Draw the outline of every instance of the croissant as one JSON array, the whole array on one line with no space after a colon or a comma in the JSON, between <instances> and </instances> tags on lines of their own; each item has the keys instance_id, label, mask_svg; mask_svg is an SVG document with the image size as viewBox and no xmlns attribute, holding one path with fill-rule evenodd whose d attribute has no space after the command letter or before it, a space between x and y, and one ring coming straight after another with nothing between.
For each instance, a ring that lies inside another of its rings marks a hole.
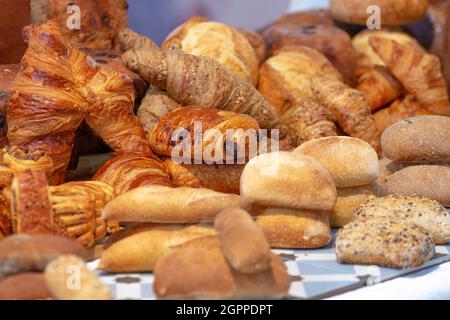
<instances>
[{"instance_id":1,"label":"croissant","mask_svg":"<svg viewBox=\"0 0 450 320\"><path fill-rule=\"evenodd\" d=\"M293 147L298 147L303 143L310 140L330 136L337 136L337 129L334 120L333 114L326 108L321 105L314 99L306 99L301 102L284 113L280 118L281 123L285 125L288 129L288 135L290 143Z\"/></svg>"},{"instance_id":2,"label":"croissant","mask_svg":"<svg viewBox=\"0 0 450 320\"><path fill-rule=\"evenodd\" d=\"M379 132L381 133L390 126L395 123L404 119L417 116L424 115L431 115L432 113L426 109L422 107L420 103L417 101L415 96L411 94L408 94L403 98L395 101L387 108L382 109L374 113L375 122Z\"/></svg>"},{"instance_id":3,"label":"croissant","mask_svg":"<svg viewBox=\"0 0 450 320\"><path fill-rule=\"evenodd\" d=\"M285 47L276 51L270 58L263 63L260 69L260 75L258 88L261 93L281 114L293 106L301 102L302 100L314 97L311 87L311 77L319 75L333 79L342 80L342 75L338 72L327 58L318 51L312 48L303 46L296 46L294 47Z\"/></svg>"},{"instance_id":4,"label":"croissant","mask_svg":"<svg viewBox=\"0 0 450 320\"><path fill-rule=\"evenodd\" d=\"M173 156L183 159L200 159L209 164L214 163L221 164L225 161L243 160L249 157L251 151L256 152L257 142L259 127L257 123L252 117L245 115L227 111L223 111L211 108L191 107L185 107L176 110L161 118L159 122L149 137L149 143L155 153L169 157ZM201 134L200 138L201 150L196 144L197 134ZM256 149L250 150L252 146Z\"/></svg>"},{"instance_id":5,"label":"croissant","mask_svg":"<svg viewBox=\"0 0 450 320\"><path fill-rule=\"evenodd\" d=\"M387 68L380 66L373 66L371 67L359 67L357 72L358 74L358 81L357 90L361 91L364 95L369 104L370 110L375 111L398 98L401 97L404 91L403 87L393 75L389 72Z\"/></svg>"},{"instance_id":6,"label":"croissant","mask_svg":"<svg viewBox=\"0 0 450 320\"><path fill-rule=\"evenodd\" d=\"M210 189L218 192L238 194L240 193L240 178L245 165L218 165L196 164L176 164L170 159L166 159L165 163L170 173L172 182L175 187L180 187L203 188Z\"/></svg>"},{"instance_id":7,"label":"croissant","mask_svg":"<svg viewBox=\"0 0 450 320\"><path fill-rule=\"evenodd\" d=\"M276 109L262 97L260 93L248 82L243 80L214 60L206 57L202 57L186 54L175 48L161 51L151 40L141 36L128 29L123 29L120 35L123 50L128 50L123 56L125 64L132 70L138 73L151 84L167 91L169 95L182 105L209 107L250 115L257 121L261 128L270 129L277 127L279 123L279 119ZM284 131L280 131L281 137Z\"/></svg>"},{"instance_id":8,"label":"croissant","mask_svg":"<svg viewBox=\"0 0 450 320\"><path fill-rule=\"evenodd\" d=\"M53 159L53 172L49 179L51 184L59 184L63 182L70 157L75 133L83 119L118 153L136 152L150 153L142 126L133 114L134 94L133 84L129 78L112 70L107 66L99 66L84 54L70 46L63 38L61 32L55 22L51 21L40 26L33 25L24 29L28 48L22 60L22 69L17 75L10 103L7 108L8 138L10 145L24 147L34 151L39 151Z\"/></svg>"},{"instance_id":9,"label":"croissant","mask_svg":"<svg viewBox=\"0 0 450 320\"><path fill-rule=\"evenodd\" d=\"M341 82L335 80L320 78L314 78L312 83L313 92L320 103L330 110L338 125L342 128L344 132L353 137L361 139L367 142L376 150L380 151L380 134L377 129L376 125L368 104L363 94L357 90L350 87Z\"/></svg>"},{"instance_id":10,"label":"croissant","mask_svg":"<svg viewBox=\"0 0 450 320\"><path fill-rule=\"evenodd\" d=\"M438 58L434 55L423 53L410 47L404 46L393 40L377 37L370 37L370 44L373 49L388 66L393 75L401 82L408 92L413 94L417 97L417 101L426 109L431 112L439 115L450 116L450 106L447 85L442 73L441 64Z\"/></svg>"},{"instance_id":11,"label":"croissant","mask_svg":"<svg viewBox=\"0 0 450 320\"><path fill-rule=\"evenodd\" d=\"M116 194L118 195L136 188L147 185L151 185L172 186L169 173L164 163L160 160L154 157L150 157L139 155L122 155L114 158L105 163L103 167L98 170L92 180L102 182L108 184L114 188Z\"/></svg>"},{"instance_id":12,"label":"croissant","mask_svg":"<svg viewBox=\"0 0 450 320\"><path fill-rule=\"evenodd\" d=\"M258 75L258 62L255 51L246 38L234 28L223 23L213 22L201 17L194 17L187 21L170 33L162 45L162 49L167 49L174 44L179 45L183 51L189 54L200 56L209 57L230 69L243 79L249 81L256 86Z\"/></svg>"}]
</instances>

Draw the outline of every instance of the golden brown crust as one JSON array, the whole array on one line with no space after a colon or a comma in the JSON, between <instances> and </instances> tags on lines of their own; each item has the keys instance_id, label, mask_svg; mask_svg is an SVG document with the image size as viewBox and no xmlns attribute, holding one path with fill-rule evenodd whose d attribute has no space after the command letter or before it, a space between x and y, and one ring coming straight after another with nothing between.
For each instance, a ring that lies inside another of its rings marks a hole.
<instances>
[{"instance_id":1,"label":"golden brown crust","mask_svg":"<svg viewBox=\"0 0 450 320\"><path fill-rule=\"evenodd\" d=\"M270 265L271 257L270 247L264 235L263 231L254 222L252 217L245 211L240 209L231 208L223 210L216 218L214 226L217 231L223 253L231 267L237 271L246 274L254 274L262 272L268 269Z\"/></svg>"},{"instance_id":2,"label":"golden brown crust","mask_svg":"<svg viewBox=\"0 0 450 320\"><path fill-rule=\"evenodd\" d=\"M259 127L257 123L252 117L245 115L227 111L223 111L211 108L191 107L184 107L176 110L161 118L151 134L149 136L149 143L154 152L160 155L168 157L178 157L182 159L193 159L197 156L195 144L196 139L195 135L197 131L202 133L201 149L203 153L200 158L207 163L215 162L217 160L221 163L230 160L242 160L249 157L250 145L252 142L256 144ZM230 135L228 131L236 132ZM243 130L243 135L238 133ZM189 141L185 142L188 138L189 134ZM244 135L248 135L246 139Z\"/></svg>"},{"instance_id":3,"label":"golden brown crust","mask_svg":"<svg viewBox=\"0 0 450 320\"><path fill-rule=\"evenodd\" d=\"M172 183L176 187L181 187L183 186L195 188L205 188L220 192L227 193L239 194L240 182L240 178L245 165L218 165L196 164L176 164L170 159L165 159L165 163L170 173Z\"/></svg>"},{"instance_id":4,"label":"golden brown crust","mask_svg":"<svg viewBox=\"0 0 450 320\"><path fill-rule=\"evenodd\" d=\"M371 0L331 0L331 14L334 19L352 24L366 25L370 15L367 11L368 7L372 5L376 5L380 7L382 18L381 22L383 26L400 26L420 21L426 14L428 6L428 0L417 0L413 1L407 0L379 0L375 1Z\"/></svg>"},{"instance_id":5,"label":"golden brown crust","mask_svg":"<svg viewBox=\"0 0 450 320\"><path fill-rule=\"evenodd\" d=\"M273 22L271 25L293 24L308 25L316 25L314 24L323 25L329 25L333 27L334 23L330 15L329 10L310 10L306 11L301 11L288 14L284 15Z\"/></svg>"},{"instance_id":6,"label":"golden brown crust","mask_svg":"<svg viewBox=\"0 0 450 320\"><path fill-rule=\"evenodd\" d=\"M285 208L263 207L258 207L253 210L256 215L256 223L263 231L272 248L294 249L292 248L301 249L320 248L328 245L331 239L331 232L329 220L327 212L319 211L311 211Z\"/></svg>"},{"instance_id":7,"label":"golden brown crust","mask_svg":"<svg viewBox=\"0 0 450 320\"><path fill-rule=\"evenodd\" d=\"M5 278L0 281L0 300L44 300L51 299L51 296L48 290L47 285L43 276L41 273L21 273L21 274L10 276Z\"/></svg>"},{"instance_id":8,"label":"golden brown crust","mask_svg":"<svg viewBox=\"0 0 450 320\"><path fill-rule=\"evenodd\" d=\"M263 37L258 33L248 29L240 28L236 30L240 33L240 34L244 36L253 48L255 52L258 63L258 66L262 64L266 58L267 52L267 46Z\"/></svg>"},{"instance_id":9,"label":"golden brown crust","mask_svg":"<svg viewBox=\"0 0 450 320\"><path fill-rule=\"evenodd\" d=\"M106 183L113 187L117 195L121 194L128 191L142 186L155 184L157 185L170 186L172 185L168 171L164 163L157 158L140 155L126 155L118 156L105 163L102 168L99 169L92 180Z\"/></svg>"},{"instance_id":10,"label":"golden brown crust","mask_svg":"<svg viewBox=\"0 0 450 320\"><path fill-rule=\"evenodd\" d=\"M269 153L260 155L250 160L244 170L241 179L241 194L254 200L255 203L261 205L313 210L330 210L334 208L337 197L333 177L327 168L318 161L310 157L290 152L279 152L277 153Z\"/></svg>"},{"instance_id":11,"label":"golden brown crust","mask_svg":"<svg viewBox=\"0 0 450 320\"><path fill-rule=\"evenodd\" d=\"M311 87L311 77L316 76L322 76L337 80L342 80L342 76L325 57L318 51L312 48L301 46L294 46L290 47L284 47L274 53L261 67L258 88L262 95L273 105L277 108L281 115L291 107L302 102L303 100L314 97Z\"/></svg>"},{"instance_id":12,"label":"golden brown crust","mask_svg":"<svg viewBox=\"0 0 450 320\"><path fill-rule=\"evenodd\" d=\"M296 46L300 45L314 48L328 58L335 67L344 77L346 83L351 84L354 82L354 69L356 56L351 44L351 37L344 31L336 27L330 25L308 24L305 25L287 24L271 26L262 33L268 45L269 49L272 53L281 48L287 46Z\"/></svg>"},{"instance_id":13,"label":"golden brown crust","mask_svg":"<svg viewBox=\"0 0 450 320\"><path fill-rule=\"evenodd\" d=\"M4 116L6 113L6 105L8 104L11 93L13 88L13 84L14 80L18 73L20 69L20 64L10 64L8 65L0 65L0 115Z\"/></svg>"}]
</instances>

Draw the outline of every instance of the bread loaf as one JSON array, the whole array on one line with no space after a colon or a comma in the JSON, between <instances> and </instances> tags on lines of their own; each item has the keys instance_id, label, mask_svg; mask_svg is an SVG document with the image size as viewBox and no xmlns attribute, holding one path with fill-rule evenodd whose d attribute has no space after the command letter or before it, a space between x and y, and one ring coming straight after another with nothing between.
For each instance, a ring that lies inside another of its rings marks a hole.
<instances>
[{"instance_id":1,"label":"bread loaf","mask_svg":"<svg viewBox=\"0 0 450 320\"><path fill-rule=\"evenodd\" d=\"M260 155L250 160L244 170L241 179L241 195L253 199L256 204L267 206L275 206L314 210L329 210L333 209L336 202L336 191L331 173L318 161L310 157L294 153L286 152L279 152L277 153L269 153Z\"/></svg>"},{"instance_id":2,"label":"bread loaf","mask_svg":"<svg viewBox=\"0 0 450 320\"><path fill-rule=\"evenodd\" d=\"M151 226L133 227L120 233L116 234L111 237L105 250L102 254L98 268L110 273L151 272L154 270L157 261L163 256L176 249L191 247L198 248L219 247L219 242L216 236L216 232L212 226L204 225L182 226L184 225L153 225Z\"/></svg>"},{"instance_id":3,"label":"bread loaf","mask_svg":"<svg viewBox=\"0 0 450 320\"><path fill-rule=\"evenodd\" d=\"M48 290L46 282L43 275L40 273L22 273L17 275L13 275L5 278L0 281L0 300L43 300L50 299L51 296Z\"/></svg>"},{"instance_id":4,"label":"bread loaf","mask_svg":"<svg viewBox=\"0 0 450 320\"><path fill-rule=\"evenodd\" d=\"M336 206L334 210L330 211L329 216L330 220L330 224L332 228L341 228L352 220L357 209L363 204L371 200L376 198L376 192L371 184L366 186L353 187L343 188L337 188L337 192L338 196Z\"/></svg>"},{"instance_id":5,"label":"bread loaf","mask_svg":"<svg viewBox=\"0 0 450 320\"><path fill-rule=\"evenodd\" d=\"M389 159L401 162L416 163L443 163L450 162L450 118L442 116L421 116L408 119L398 122L384 131L381 140L383 151Z\"/></svg>"},{"instance_id":6,"label":"bread loaf","mask_svg":"<svg viewBox=\"0 0 450 320\"><path fill-rule=\"evenodd\" d=\"M357 138L338 136L340 137L328 137L312 140L305 143L298 147L295 151L296 153L312 157L321 162L332 174L337 188L361 186L370 184L376 180L379 174L378 161L378 157L376 151L367 143Z\"/></svg>"},{"instance_id":7,"label":"bread loaf","mask_svg":"<svg viewBox=\"0 0 450 320\"><path fill-rule=\"evenodd\" d=\"M331 231L327 212L319 211L312 211L295 209L268 207L260 207L254 209L256 223L263 231L272 248L293 249L303 249L320 248L325 246L331 241Z\"/></svg>"},{"instance_id":8,"label":"bread loaf","mask_svg":"<svg viewBox=\"0 0 450 320\"><path fill-rule=\"evenodd\" d=\"M148 186L139 188L118 196L113 200L107 204L103 212L103 218L106 220L115 220L121 222L151 222L174 223L193 223L213 221L218 213L222 210L229 207L248 208L251 203L249 199L238 195L221 193L206 189L196 189L187 187L173 188L161 186Z\"/></svg>"},{"instance_id":9,"label":"bread loaf","mask_svg":"<svg viewBox=\"0 0 450 320\"><path fill-rule=\"evenodd\" d=\"M450 240L450 213L441 205L436 201L430 199L414 196L388 196L386 197L371 200L361 206L355 213L355 217L364 219L373 217L380 218L397 218L405 221L414 223L426 229L430 234L435 244L447 244Z\"/></svg>"},{"instance_id":10,"label":"bread loaf","mask_svg":"<svg viewBox=\"0 0 450 320\"><path fill-rule=\"evenodd\" d=\"M337 233L335 246L337 258L340 263L353 264L375 265L393 268L413 268L421 265L433 257L435 253L434 243L431 237L427 231L418 225L397 219L389 218L379 218L363 219L359 218L354 220L346 225Z\"/></svg>"},{"instance_id":11,"label":"bread loaf","mask_svg":"<svg viewBox=\"0 0 450 320\"><path fill-rule=\"evenodd\" d=\"M10 236L0 241L0 278L12 274L31 271L43 271L47 264L54 259L61 255L68 254L73 254L82 257L86 257L86 250L78 243L73 239L58 236L48 235L31 235L21 234Z\"/></svg>"},{"instance_id":12,"label":"bread loaf","mask_svg":"<svg viewBox=\"0 0 450 320\"><path fill-rule=\"evenodd\" d=\"M267 52L267 47L264 38L258 33L248 29L240 28L236 30L240 33L240 34L244 36L253 48L255 52L258 63L258 66L263 63L266 58Z\"/></svg>"},{"instance_id":13,"label":"bread loaf","mask_svg":"<svg viewBox=\"0 0 450 320\"><path fill-rule=\"evenodd\" d=\"M320 10L312 10L300 11L283 15L272 23L271 25L293 24L302 25L313 25L317 24L322 25L329 25L333 27L334 23L330 15L329 10L322 9Z\"/></svg>"},{"instance_id":14,"label":"bread loaf","mask_svg":"<svg viewBox=\"0 0 450 320\"><path fill-rule=\"evenodd\" d=\"M281 258L272 254L270 268L263 272L255 274L245 274L237 272L227 262L220 249L186 249L184 250L177 250L167 255L158 261L154 274L155 275L154 290L159 297L172 299L201 298L215 299L244 298L269 298L282 297L287 294L290 284L290 279Z\"/></svg>"},{"instance_id":15,"label":"bread loaf","mask_svg":"<svg viewBox=\"0 0 450 320\"><path fill-rule=\"evenodd\" d=\"M419 165L417 166L409 166L398 171L388 177L382 187L383 193L386 195L402 195L407 196L416 195L421 196L435 200L446 206L450 206L450 165Z\"/></svg>"},{"instance_id":16,"label":"bread loaf","mask_svg":"<svg viewBox=\"0 0 450 320\"><path fill-rule=\"evenodd\" d=\"M93 271L89 270L89 269L83 260L76 256L70 255L64 255L57 258L47 265L45 269L44 276L50 292L53 297L58 300L112 300L112 294L110 290Z\"/></svg>"},{"instance_id":17,"label":"bread loaf","mask_svg":"<svg viewBox=\"0 0 450 320\"><path fill-rule=\"evenodd\" d=\"M246 274L254 274L262 272L268 269L270 265L271 257L270 247L265 237L263 232L255 223L249 214L243 210L231 208L223 211L219 214L215 220L214 226L217 231L223 253L230 265L239 272Z\"/></svg>"}]
</instances>

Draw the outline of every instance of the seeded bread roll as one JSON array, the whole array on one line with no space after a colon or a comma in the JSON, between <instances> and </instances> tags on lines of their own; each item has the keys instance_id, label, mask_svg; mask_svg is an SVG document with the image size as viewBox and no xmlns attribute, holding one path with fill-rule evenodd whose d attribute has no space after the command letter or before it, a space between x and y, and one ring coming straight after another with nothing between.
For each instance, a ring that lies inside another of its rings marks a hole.
<instances>
[{"instance_id":1,"label":"seeded bread roll","mask_svg":"<svg viewBox=\"0 0 450 320\"><path fill-rule=\"evenodd\" d=\"M294 209L267 207L255 208L256 219L256 223L263 231L272 248L294 249L302 249L319 248L328 245L331 239L331 231L327 212L319 211L311 211Z\"/></svg>"},{"instance_id":2,"label":"seeded bread roll","mask_svg":"<svg viewBox=\"0 0 450 320\"><path fill-rule=\"evenodd\" d=\"M331 228L340 228L352 220L356 211L360 206L370 200L376 198L376 193L372 185L355 187L343 188L337 188L338 197L335 209L329 213L330 222Z\"/></svg>"},{"instance_id":3,"label":"seeded bread roll","mask_svg":"<svg viewBox=\"0 0 450 320\"><path fill-rule=\"evenodd\" d=\"M249 214L245 211L240 209L230 208L223 211L216 217L214 226L217 231L220 241L222 250L229 264L236 270L245 274L254 274L262 272L269 268L271 257L270 247L265 237L263 232L255 223Z\"/></svg>"},{"instance_id":4,"label":"seeded bread roll","mask_svg":"<svg viewBox=\"0 0 450 320\"><path fill-rule=\"evenodd\" d=\"M52 298L47 287L46 281L41 273L21 273L21 274L9 276L0 281L0 300L44 300Z\"/></svg>"},{"instance_id":5,"label":"seeded bread roll","mask_svg":"<svg viewBox=\"0 0 450 320\"><path fill-rule=\"evenodd\" d=\"M417 163L443 163L450 162L450 117L431 115L433 116L420 116L400 121L386 129L382 135L381 142L383 151L389 159L402 162Z\"/></svg>"},{"instance_id":6,"label":"seeded bread roll","mask_svg":"<svg viewBox=\"0 0 450 320\"><path fill-rule=\"evenodd\" d=\"M370 184L376 180L379 174L378 161L378 157L376 152L368 143L356 138L340 136L334 137L326 137L309 141L298 147L294 152L312 157L321 162L333 175L336 187L340 188L360 186Z\"/></svg>"},{"instance_id":7,"label":"seeded bread roll","mask_svg":"<svg viewBox=\"0 0 450 320\"><path fill-rule=\"evenodd\" d=\"M435 249L433 241L428 232L423 228L415 224L392 218L373 218L369 219L356 219L346 225L337 233L335 247L338 262L346 264L352 264L375 265L394 268L413 268L421 265L433 257L435 253Z\"/></svg>"},{"instance_id":8,"label":"seeded bread roll","mask_svg":"<svg viewBox=\"0 0 450 320\"><path fill-rule=\"evenodd\" d=\"M276 153L268 153L257 156L250 160L246 166L241 177L241 195L250 198L257 204L265 206L274 206L313 210L332 210L336 202L336 190L331 173L318 161L310 157L290 152L278 152Z\"/></svg>"},{"instance_id":9,"label":"seeded bread roll","mask_svg":"<svg viewBox=\"0 0 450 320\"><path fill-rule=\"evenodd\" d=\"M364 204L355 212L355 216L359 218L396 218L417 224L428 231L436 244L447 244L450 240L450 213L441 205L436 201L422 197L412 196L388 196L386 197L371 200Z\"/></svg>"},{"instance_id":10,"label":"seeded bread roll","mask_svg":"<svg viewBox=\"0 0 450 320\"><path fill-rule=\"evenodd\" d=\"M382 186L382 190L385 195L403 195L407 196L416 195L421 196L435 200L439 202L444 206L450 206L450 165L419 165L417 166L409 166L402 169L387 177L386 181Z\"/></svg>"}]
</instances>

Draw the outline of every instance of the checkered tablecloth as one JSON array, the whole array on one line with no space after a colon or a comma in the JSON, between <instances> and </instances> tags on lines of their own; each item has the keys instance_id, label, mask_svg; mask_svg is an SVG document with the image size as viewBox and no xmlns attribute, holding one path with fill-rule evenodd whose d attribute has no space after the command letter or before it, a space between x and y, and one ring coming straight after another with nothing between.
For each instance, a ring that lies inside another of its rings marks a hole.
<instances>
[{"instance_id":1,"label":"checkered tablecloth","mask_svg":"<svg viewBox=\"0 0 450 320\"><path fill-rule=\"evenodd\" d=\"M436 246L436 257L419 268L402 270L370 266L348 265L339 264L336 259L333 240L326 248L313 250L273 250L282 257L292 278L292 283L289 292L289 298L306 299L314 299L331 297L348 291L383 282L432 267L450 261L450 246ZM102 279L111 289L116 299L122 300L127 299L136 299L151 300L156 299L153 289L153 277L152 273L140 274L119 274L113 275L100 273ZM89 265L94 269L98 262L94 262Z\"/></svg>"}]
</instances>

